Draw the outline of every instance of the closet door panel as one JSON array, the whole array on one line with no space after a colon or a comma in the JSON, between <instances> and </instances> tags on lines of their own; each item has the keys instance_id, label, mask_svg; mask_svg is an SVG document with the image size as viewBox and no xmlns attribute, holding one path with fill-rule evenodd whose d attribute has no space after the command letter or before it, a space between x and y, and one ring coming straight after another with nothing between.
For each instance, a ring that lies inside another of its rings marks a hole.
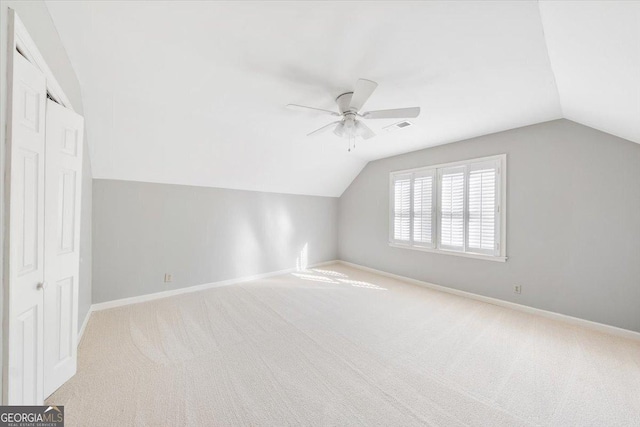
<instances>
[{"instance_id":1,"label":"closet door panel","mask_svg":"<svg viewBox=\"0 0 640 427\"><path fill-rule=\"evenodd\" d=\"M6 402L11 405L37 405L43 402L43 316L44 260L45 123L46 80L41 71L16 51L12 56L11 79L11 107L7 142L8 210L7 216L9 259L5 274L7 289L8 349L6 381Z\"/></svg>"},{"instance_id":2,"label":"closet door panel","mask_svg":"<svg viewBox=\"0 0 640 427\"><path fill-rule=\"evenodd\" d=\"M75 374L77 353L78 302L80 217L81 197L83 118L75 113L48 99L46 117L46 134L45 251L45 279L48 284L44 292L45 306L45 348L44 363L45 367L44 384L45 397L49 395Z\"/></svg>"}]
</instances>

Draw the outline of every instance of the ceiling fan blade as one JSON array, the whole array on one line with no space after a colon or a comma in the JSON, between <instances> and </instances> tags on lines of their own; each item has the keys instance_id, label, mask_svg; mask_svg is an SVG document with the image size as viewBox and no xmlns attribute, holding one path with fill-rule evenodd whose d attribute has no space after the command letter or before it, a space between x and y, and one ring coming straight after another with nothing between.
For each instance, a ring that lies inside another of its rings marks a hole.
<instances>
[{"instance_id":1,"label":"ceiling fan blade","mask_svg":"<svg viewBox=\"0 0 640 427\"><path fill-rule=\"evenodd\" d=\"M355 124L356 130L358 135L364 139L369 139L375 136L375 134L367 125L360 121L356 121Z\"/></svg>"},{"instance_id":2,"label":"ceiling fan blade","mask_svg":"<svg viewBox=\"0 0 640 427\"><path fill-rule=\"evenodd\" d=\"M309 136L313 136L321 133L327 130L331 127L337 125L341 123L340 121L335 121L324 126L306 135Z\"/></svg>"},{"instance_id":3,"label":"ceiling fan blade","mask_svg":"<svg viewBox=\"0 0 640 427\"><path fill-rule=\"evenodd\" d=\"M327 113L334 116L340 116L340 114L339 113L324 109L313 107L306 106L295 104L287 104L286 107L288 108L307 111L312 110Z\"/></svg>"},{"instance_id":4,"label":"ceiling fan blade","mask_svg":"<svg viewBox=\"0 0 640 427\"><path fill-rule=\"evenodd\" d=\"M420 107L410 107L408 108L404 108L384 110L371 111L363 113L362 117L366 119L374 119L397 118L413 118L417 117L420 113Z\"/></svg>"},{"instance_id":5,"label":"ceiling fan blade","mask_svg":"<svg viewBox=\"0 0 640 427\"><path fill-rule=\"evenodd\" d=\"M356 83L354 91L350 102L349 109L352 110L359 111L364 105L376 88L378 84L370 80L364 79L359 79Z\"/></svg>"}]
</instances>

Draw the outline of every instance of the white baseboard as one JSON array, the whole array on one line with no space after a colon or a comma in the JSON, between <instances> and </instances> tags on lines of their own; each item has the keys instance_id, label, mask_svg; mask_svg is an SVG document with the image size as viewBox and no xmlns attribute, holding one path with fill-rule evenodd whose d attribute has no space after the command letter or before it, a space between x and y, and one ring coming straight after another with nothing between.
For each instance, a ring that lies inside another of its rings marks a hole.
<instances>
[{"instance_id":1,"label":"white baseboard","mask_svg":"<svg viewBox=\"0 0 640 427\"><path fill-rule=\"evenodd\" d=\"M288 269L237 278L186 287L178 289L137 296L93 304L91 308L90 312L103 310L133 304L145 302L169 297L177 295L199 291L207 289L231 285L249 281L257 280L290 273L297 271L296 267ZM310 265L306 268L313 268L336 263L337 259Z\"/></svg>"},{"instance_id":2,"label":"white baseboard","mask_svg":"<svg viewBox=\"0 0 640 427\"><path fill-rule=\"evenodd\" d=\"M562 314L476 294L426 282L341 260L333 260L308 266L311 268L338 263L365 271L402 281L408 283L468 298L503 307L556 320L597 331L610 334L624 338L640 341L640 333L633 331ZM218 287L224 286L286 274L297 271L296 267L289 269L198 285L167 291L93 304L90 308L84 320L78 335L78 344L79 344L92 313L96 311L165 298L177 295Z\"/></svg>"},{"instance_id":3,"label":"white baseboard","mask_svg":"<svg viewBox=\"0 0 640 427\"><path fill-rule=\"evenodd\" d=\"M593 330L618 336L624 338L636 340L640 341L640 333L633 331L604 324L549 311L494 298L484 296L443 286L375 269L346 261L338 260L337 263L398 280L412 284L429 288L435 290L473 299L487 303L500 306L519 311L544 317L587 328Z\"/></svg>"}]
</instances>

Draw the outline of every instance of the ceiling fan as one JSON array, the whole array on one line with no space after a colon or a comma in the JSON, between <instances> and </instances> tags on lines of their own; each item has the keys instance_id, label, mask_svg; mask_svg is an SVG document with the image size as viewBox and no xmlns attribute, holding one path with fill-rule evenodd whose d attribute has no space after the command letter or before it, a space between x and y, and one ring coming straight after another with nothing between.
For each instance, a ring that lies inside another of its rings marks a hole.
<instances>
[{"instance_id":1,"label":"ceiling fan","mask_svg":"<svg viewBox=\"0 0 640 427\"><path fill-rule=\"evenodd\" d=\"M374 137L375 133L359 119L381 119L404 118L414 118L418 116L420 112L420 107L414 107L371 111L360 113L361 109L377 87L378 83L365 79L360 79L356 82L355 89L351 92L347 92L340 95L335 100L337 104L339 112L313 107L306 106L295 104L288 104L287 107L296 109L311 110L341 118L318 129L306 135L309 136L314 136L332 129L334 134L340 137L349 138L349 151L355 147L355 138L360 137L363 139L368 139Z\"/></svg>"}]
</instances>

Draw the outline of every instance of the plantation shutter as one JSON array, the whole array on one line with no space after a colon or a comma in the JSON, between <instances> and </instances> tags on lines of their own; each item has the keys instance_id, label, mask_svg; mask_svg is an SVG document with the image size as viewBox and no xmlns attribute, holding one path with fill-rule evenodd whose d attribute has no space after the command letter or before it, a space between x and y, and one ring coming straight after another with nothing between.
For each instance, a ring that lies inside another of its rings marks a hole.
<instances>
[{"instance_id":1,"label":"plantation shutter","mask_svg":"<svg viewBox=\"0 0 640 427\"><path fill-rule=\"evenodd\" d=\"M435 170L431 170L415 174L413 184L413 242L419 246L434 247L434 229L435 221L434 217L435 205L435 191L434 187L435 179Z\"/></svg>"},{"instance_id":2,"label":"plantation shutter","mask_svg":"<svg viewBox=\"0 0 640 427\"><path fill-rule=\"evenodd\" d=\"M428 252L454 253L480 259L492 257L499 261L505 262L505 212L501 204L505 202L505 188L506 155L496 155L488 157L401 171L391 172L389 183L389 241L390 245L403 248L411 248Z\"/></svg>"},{"instance_id":3,"label":"plantation shutter","mask_svg":"<svg viewBox=\"0 0 640 427\"><path fill-rule=\"evenodd\" d=\"M489 254L498 254L498 231L499 227L498 220L498 176L499 166L498 162L484 162L470 165L468 171L468 216L467 247L469 251Z\"/></svg>"},{"instance_id":4,"label":"plantation shutter","mask_svg":"<svg viewBox=\"0 0 640 427\"><path fill-rule=\"evenodd\" d=\"M411 180L412 176L409 174L395 176L393 179L394 206L393 213L393 240L401 242L410 242L411 232Z\"/></svg>"},{"instance_id":5,"label":"plantation shutter","mask_svg":"<svg viewBox=\"0 0 640 427\"><path fill-rule=\"evenodd\" d=\"M440 170L440 243L440 247L444 249L457 250L464 251L465 209L465 167L453 167Z\"/></svg>"}]
</instances>

